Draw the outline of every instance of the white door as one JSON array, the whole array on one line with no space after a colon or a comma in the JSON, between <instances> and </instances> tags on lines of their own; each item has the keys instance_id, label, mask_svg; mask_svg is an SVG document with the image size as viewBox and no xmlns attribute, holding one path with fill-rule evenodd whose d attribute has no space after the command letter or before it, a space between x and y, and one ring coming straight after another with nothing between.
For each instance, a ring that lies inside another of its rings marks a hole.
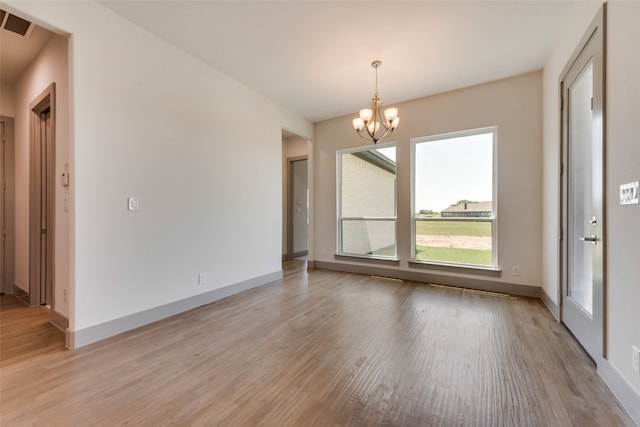
<instances>
[{"instance_id":1,"label":"white door","mask_svg":"<svg viewBox=\"0 0 640 427\"><path fill-rule=\"evenodd\" d=\"M603 134L603 45L601 20L596 20L579 49L579 53L570 64L562 80L563 100L563 140L565 172L563 204L566 235L564 249L565 254L562 302L562 321L573 334L596 363L603 357L603 291L604 287L603 238Z\"/></svg>"}]
</instances>

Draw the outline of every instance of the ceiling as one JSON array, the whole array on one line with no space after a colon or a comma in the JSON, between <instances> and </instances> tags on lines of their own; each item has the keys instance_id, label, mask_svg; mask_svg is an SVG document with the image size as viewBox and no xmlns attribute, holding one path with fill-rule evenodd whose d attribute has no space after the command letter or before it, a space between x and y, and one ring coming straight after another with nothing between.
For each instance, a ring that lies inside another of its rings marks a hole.
<instances>
[{"instance_id":1,"label":"ceiling","mask_svg":"<svg viewBox=\"0 0 640 427\"><path fill-rule=\"evenodd\" d=\"M2 28L0 31L0 83L13 85L24 71L52 37L53 33L35 25L32 30L28 32L26 36L20 35Z\"/></svg>"},{"instance_id":2,"label":"ceiling","mask_svg":"<svg viewBox=\"0 0 640 427\"><path fill-rule=\"evenodd\" d=\"M384 62L379 69L379 92L385 105L413 99L541 69L574 8L585 6L588 0L572 1L557 0L443 1L346 1L308 0L294 1L134 0L120 1L101 0L101 4L246 85L315 122L356 112L367 105L374 91L375 75L370 65L375 58ZM3 30L0 42L0 73L3 82L11 82L44 46L48 38L38 47L15 47ZM13 46L11 56L6 52L8 44ZM19 61L17 53L24 53Z\"/></svg>"}]
</instances>

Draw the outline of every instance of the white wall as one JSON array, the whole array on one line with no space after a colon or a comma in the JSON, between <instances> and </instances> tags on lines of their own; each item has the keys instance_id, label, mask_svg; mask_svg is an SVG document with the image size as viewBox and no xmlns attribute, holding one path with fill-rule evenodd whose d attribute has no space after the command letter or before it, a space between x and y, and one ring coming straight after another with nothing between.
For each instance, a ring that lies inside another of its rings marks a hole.
<instances>
[{"instance_id":1,"label":"white wall","mask_svg":"<svg viewBox=\"0 0 640 427\"><path fill-rule=\"evenodd\" d=\"M69 287L70 238L69 233L70 219L69 212L64 210L65 202L70 196L69 188L61 185L60 176L65 166L69 164L69 98L67 38L55 34L30 65L23 73L15 84L15 192L16 204L15 227L16 238L15 245L15 277L16 285L25 291L29 292L29 248L30 132L29 128L30 104L52 83L56 84L55 101L56 107L55 130L56 153L55 158L56 171L55 176L55 236L54 299L53 310L68 318L69 312L68 302L64 297L64 289Z\"/></svg>"},{"instance_id":2,"label":"white wall","mask_svg":"<svg viewBox=\"0 0 640 427\"><path fill-rule=\"evenodd\" d=\"M94 2L12 2L8 4L37 19L72 34L71 72L73 111L73 145L72 172L74 197L72 293L71 331L77 331L226 286L281 271L281 129L285 128L302 135L312 135L312 124L198 60L164 42ZM131 212L126 210L127 196L140 197L140 211ZM207 272L208 284L197 285L198 272ZM255 206L261 206L261 215L255 215ZM247 126L247 117L252 117L252 126Z\"/></svg>"},{"instance_id":3,"label":"white wall","mask_svg":"<svg viewBox=\"0 0 640 427\"><path fill-rule=\"evenodd\" d=\"M398 228L398 255L401 260L400 270L411 270L405 262L411 259L410 142L412 138L498 125L498 245L499 265L503 270L500 277L492 277L488 280L528 286L539 287L541 283L541 169L542 140L541 71L399 104L401 123L390 141L397 142ZM333 259L336 248L336 150L368 144L356 135L351 126L352 115L327 121L316 124L314 143L316 200L314 260L350 264L346 261ZM487 280L487 276L460 272L451 273L438 270L437 274L469 277L480 281ZM511 275L513 265L520 265L521 276Z\"/></svg>"},{"instance_id":4,"label":"white wall","mask_svg":"<svg viewBox=\"0 0 640 427\"><path fill-rule=\"evenodd\" d=\"M607 358L611 364L634 389L640 403L640 375L631 369L631 348L633 344L640 349L640 285L638 265L638 254L640 250L640 205L623 206L619 205L619 185L640 180L640 56L637 49L640 44L640 3L628 1L610 1L608 5L607 49L607 106L606 115L607 125L606 142L607 242L606 251L607 268L606 285L606 308ZM635 413L640 417L640 406Z\"/></svg>"},{"instance_id":5,"label":"white wall","mask_svg":"<svg viewBox=\"0 0 640 427\"><path fill-rule=\"evenodd\" d=\"M2 83L0 86L0 115L7 117L15 117L15 100L14 89L13 85Z\"/></svg>"}]
</instances>

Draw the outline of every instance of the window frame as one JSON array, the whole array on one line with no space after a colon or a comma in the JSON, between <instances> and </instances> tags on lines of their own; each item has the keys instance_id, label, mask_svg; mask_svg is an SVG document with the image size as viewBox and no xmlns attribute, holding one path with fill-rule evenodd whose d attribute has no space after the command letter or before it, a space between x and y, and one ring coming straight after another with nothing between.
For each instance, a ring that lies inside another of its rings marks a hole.
<instances>
[{"instance_id":1,"label":"window frame","mask_svg":"<svg viewBox=\"0 0 640 427\"><path fill-rule=\"evenodd\" d=\"M410 152L411 186L410 190L411 204L411 257L409 264L421 264L494 271L500 271L498 260L498 145L498 125L484 127L413 138L410 139ZM416 188L416 148L418 144L490 133L493 135L492 146L492 217L445 218L416 218L415 194ZM417 221L459 221L492 222L492 265L486 265L424 260L416 258L416 227Z\"/></svg>"},{"instance_id":2,"label":"window frame","mask_svg":"<svg viewBox=\"0 0 640 427\"><path fill-rule=\"evenodd\" d=\"M398 205L397 156L397 144L395 140L371 146L363 146L336 151L336 252L336 256L343 257L366 258L364 259L398 261ZM394 147L396 150L396 171L394 179L394 199L393 203L394 217L342 217L342 155L393 147ZM354 220L369 221L393 221L395 255L391 256L379 255L356 254L342 251L343 244L342 237L342 224L344 220L350 221Z\"/></svg>"}]
</instances>

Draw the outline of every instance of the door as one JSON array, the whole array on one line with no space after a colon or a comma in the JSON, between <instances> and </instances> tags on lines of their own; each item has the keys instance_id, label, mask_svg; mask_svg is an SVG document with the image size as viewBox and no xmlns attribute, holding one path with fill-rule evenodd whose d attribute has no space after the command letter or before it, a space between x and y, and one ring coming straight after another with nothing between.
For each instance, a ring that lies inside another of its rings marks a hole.
<instances>
[{"instance_id":1,"label":"door","mask_svg":"<svg viewBox=\"0 0 640 427\"><path fill-rule=\"evenodd\" d=\"M604 240L603 193L604 162L603 155L604 138L603 101L604 96L603 20L601 11L580 46L577 55L567 68L561 84L563 95L563 160L565 167L563 193L564 229L566 233L563 250L565 257L563 268L562 321L596 363L604 356L603 317L604 268L603 251Z\"/></svg>"},{"instance_id":2,"label":"door","mask_svg":"<svg viewBox=\"0 0 640 427\"><path fill-rule=\"evenodd\" d=\"M0 293L13 293L15 253L14 245L15 239L14 235L15 231L14 216L15 209L14 184L14 119L2 116L0 119L0 135L1 139L0 160L0 164L1 168L0 173Z\"/></svg>"},{"instance_id":3,"label":"door","mask_svg":"<svg viewBox=\"0 0 640 427\"><path fill-rule=\"evenodd\" d=\"M308 251L308 159L290 160L290 189L289 228L288 257L295 257L307 255Z\"/></svg>"},{"instance_id":4,"label":"door","mask_svg":"<svg viewBox=\"0 0 640 427\"><path fill-rule=\"evenodd\" d=\"M53 180L52 176L53 162L53 154L51 128L51 110L48 109L40 114L40 134L38 152L39 150L40 208L40 225L39 272L40 276L38 279L40 305L49 305L51 302L52 280L52 264L53 244L52 237L53 225L51 219L53 212Z\"/></svg>"},{"instance_id":5,"label":"door","mask_svg":"<svg viewBox=\"0 0 640 427\"><path fill-rule=\"evenodd\" d=\"M54 249L55 173L55 148L54 131L55 123L54 102L55 87L52 83L32 104L30 120L31 130L30 235L30 284L29 289L31 305L46 305L53 306L54 272Z\"/></svg>"},{"instance_id":6,"label":"door","mask_svg":"<svg viewBox=\"0 0 640 427\"><path fill-rule=\"evenodd\" d=\"M0 172L0 231L0 293L5 293L6 281L7 281L6 268L6 251L7 247L6 242L6 224L5 220L6 204L6 168L7 168L5 143L5 122L0 120L0 135L1 139L0 156L0 167L2 168Z\"/></svg>"}]
</instances>

